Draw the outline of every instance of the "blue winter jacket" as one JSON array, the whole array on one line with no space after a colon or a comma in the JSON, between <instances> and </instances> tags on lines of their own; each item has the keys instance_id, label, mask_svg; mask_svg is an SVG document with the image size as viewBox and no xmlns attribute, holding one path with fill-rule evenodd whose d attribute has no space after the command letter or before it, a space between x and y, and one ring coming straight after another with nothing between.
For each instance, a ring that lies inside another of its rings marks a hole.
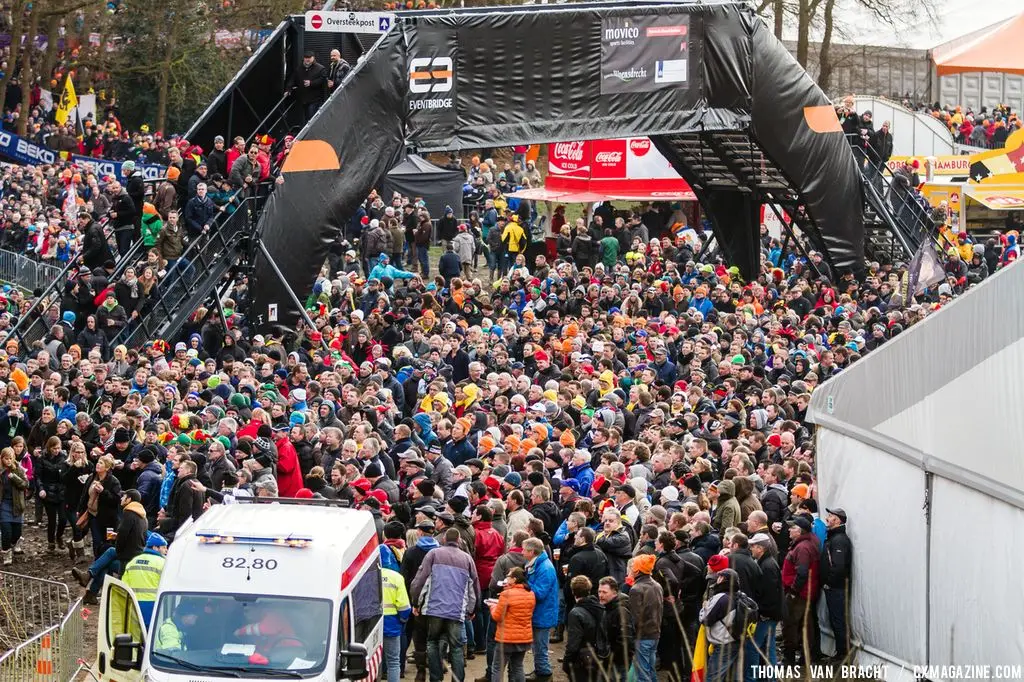
<instances>
[{"instance_id":1,"label":"blue winter jacket","mask_svg":"<svg viewBox=\"0 0 1024 682\"><path fill-rule=\"evenodd\" d=\"M579 483L580 490L579 493L581 497L589 497L591 487L593 483L595 475L590 463L586 463L576 466L570 468L568 477L576 479Z\"/></svg>"},{"instance_id":2,"label":"blue winter jacket","mask_svg":"<svg viewBox=\"0 0 1024 682\"><path fill-rule=\"evenodd\" d=\"M539 555L527 568L527 584L536 597L536 603L533 614L532 623L535 628L550 628L556 626L558 622L559 600L559 591L556 571L546 552Z\"/></svg>"},{"instance_id":3,"label":"blue winter jacket","mask_svg":"<svg viewBox=\"0 0 1024 682\"><path fill-rule=\"evenodd\" d=\"M135 486L142 498L141 502L146 511L147 517L155 519L161 506L162 469L160 464L154 461L149 463L139 472Z\"/></svg>"}]
</instances>

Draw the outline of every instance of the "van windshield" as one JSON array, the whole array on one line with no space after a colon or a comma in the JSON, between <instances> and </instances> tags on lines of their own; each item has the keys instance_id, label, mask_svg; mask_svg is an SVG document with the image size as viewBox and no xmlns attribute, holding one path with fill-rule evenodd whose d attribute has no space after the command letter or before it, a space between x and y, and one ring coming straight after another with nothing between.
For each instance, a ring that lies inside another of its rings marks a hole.
<instances>
[{"instance_id":1,"label":"van windshield","mask_svg":"<svg viewBox=\"0 0 1024 682\"><path fill-rule=\"evenodd\" d=\"M330 600L234 594L165 593L161 596L153 626L150 662L154 668L165 671L204 672L215 676L220 669L229 677L237 677L239 672L256 677L281 677L280 670L306 675L322 671L326 665L331 637L332 606Z\"/></svg>"}]
</instances>

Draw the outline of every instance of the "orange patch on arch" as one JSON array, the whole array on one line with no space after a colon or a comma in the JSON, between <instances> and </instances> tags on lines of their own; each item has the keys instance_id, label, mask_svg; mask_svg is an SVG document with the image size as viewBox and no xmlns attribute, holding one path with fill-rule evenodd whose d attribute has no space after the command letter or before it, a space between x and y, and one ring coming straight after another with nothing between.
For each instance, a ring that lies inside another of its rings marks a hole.
<instances>
[{"instance_id":1,"label":"orange patch on arch","mask_svg":"<svg viewBox=\"0 0 1024 682\"><path fill-rule=\"evenodd\" d=\"M334 150L325 140L297 140L293 144L282 168L282 173L330 170L340 170L340 165L337 155Z\"/></svg>"},{"instance_id":2,"label":"orange patch on arch","mask_svg":"<svg viewBox=\"0 0 1024 682\"><path fill-rule=\"evenodd\" d=\"M842 132L842 127L835 112L834 106L829 105L822 105L818 106L809 106L803 108L804 118L809 128L814 132L819 133Z\"/></svg>"}]
</instances>

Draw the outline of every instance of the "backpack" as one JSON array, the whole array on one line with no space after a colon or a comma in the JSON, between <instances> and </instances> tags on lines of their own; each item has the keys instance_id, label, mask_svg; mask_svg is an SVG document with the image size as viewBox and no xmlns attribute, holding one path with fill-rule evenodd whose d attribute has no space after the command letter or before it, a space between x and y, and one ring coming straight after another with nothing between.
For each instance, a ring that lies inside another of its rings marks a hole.
<instances>
[{"instance_id":1,"label":"backpack","mask_svg":"<svg viewBox=\"0 0 1024 682\"><path fill-rule=\"evenodd\" d=\"M732 621L729 627L729 632L733 639L738 642L742 641L746 638L752 637L759 618L759 610L757 604L752 598L742 591L737 590L732 615Z\"/></svg>"}]
</instances>

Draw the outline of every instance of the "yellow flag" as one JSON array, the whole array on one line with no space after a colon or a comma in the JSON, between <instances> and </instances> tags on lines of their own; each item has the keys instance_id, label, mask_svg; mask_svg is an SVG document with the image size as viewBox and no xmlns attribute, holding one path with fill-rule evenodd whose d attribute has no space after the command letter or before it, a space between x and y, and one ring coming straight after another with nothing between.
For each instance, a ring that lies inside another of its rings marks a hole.
<instances>
[{"instance_id":1,"label":"yellow flag","mask_svg":"<svg viewBox=\"0 0 1024 682\"><path fill-rule=\"evenodd\" d=\"M71 111L75 109L78 105L78 101L72 80L69 74L67 78L64 90L61 96L55 115L56 122L60 125L65 125Z\"/></svg>"},{"instance_id":2,"label":"yellow flag","mask_svg":"<svg viewBox=\"0 0 1024 682\"><path fill-rule=\"evenodd\" d=\"M691 678L691 682L704 682L708 648L705 625L701 625L699 629L696 643L693 654Z\"/></svg>"}]
</instances>

